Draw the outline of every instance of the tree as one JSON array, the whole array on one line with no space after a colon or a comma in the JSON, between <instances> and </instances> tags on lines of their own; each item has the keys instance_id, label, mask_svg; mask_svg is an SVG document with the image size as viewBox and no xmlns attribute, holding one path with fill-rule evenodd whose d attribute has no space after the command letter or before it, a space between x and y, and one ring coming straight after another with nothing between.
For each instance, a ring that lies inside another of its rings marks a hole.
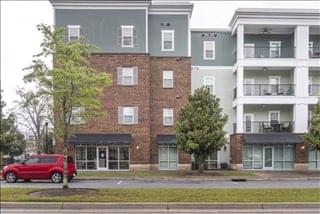
<instances>
[{"instance_id":1,"label":"tree","mask_svg":"<svg viewBox=\"0 0 320 214\"><path fill-rule=\"evenodd\" d=\"M190 95L188 99L189 103L185 107L180 110L176 128L176 136L178 147L190 154L193 154L197 163L199 163L199 171L202 172L205 160L212 152L219 150L226 142L225 135L226 133L223 129L227 119L226 115L222 114L222 110L219 105L219 98L209 93L209 88L203 87L195 90L194 94Z\"/></svg>"},{"instance_id":2,"label":"tree","mask_svg":"<svg viewBox=\"0 0 320 214\"><path fill-rule=\"evenodd\" d=\"M1 153L6 154L10 155L12 161L14 157L23 153L25 149L25 143L24 136L17 128L15 115L12 113L7 116L9 117L2 117L1 126L1 135L0 139L1 147Z\"/></svg>"},{"instance_id":3,"label":"tree","mask_svg":"<svg viewBox=\"0 0 320 214\"><path fill-rule=\"evenodd\" d=\"M42 24L37 29L43 34L44 39L41 45L42 52L35 56L31 66L26 69L31 72L23 78L27 81L35 82L39 88L39 94L52 97L54 103L52 107L54 114L54 134L57 141L63 142L64 165L63 180L63 189L68 188L67 167L68 141L70 137L80 126L71 125L73 115L72 112L77 107L82 107L86 110L77 116L86 121L104 115L101 109L101 102L100 97L103 89L111 83L111 79L109 75L105 73L97 71L90 67L89 58L92 51L96 50L95 46L88 44L84 37L76 41L67 42L64 38L65 29L61 28L54 29L50 26ZM42 57L53 57L54 61L53 69L48 67Z\"/></svg>"},{"instance_id":4,"label":"tree","mask_svg":"<svg viewBox=\"0 0 320 214\"><path fill-rule=\"evenodd\" d=\"M309 133L305 134L304 137L304 138L311 147L313 149L320 151L320 99L314 108L312 116L311 125Z\"/></svg>"},{"instance_id":5,"label":"tree","mask_svg":"<svg viewBox=\"0 0 320 214\"><path fill-rule=\"evenodd\" d=\"M52 112L50 108L50 97L41 94L37 92L29 91L25 92L25 89L20 88L16 91L19 96L20 100L16 101L16 105L14 109L19 125L24 127L33 134L37 147L37 153L45 152L44 147L45 149L45 135L44 137L45 131L45 125L48 121L52 121Z\"/></svg>"}]
</instances>

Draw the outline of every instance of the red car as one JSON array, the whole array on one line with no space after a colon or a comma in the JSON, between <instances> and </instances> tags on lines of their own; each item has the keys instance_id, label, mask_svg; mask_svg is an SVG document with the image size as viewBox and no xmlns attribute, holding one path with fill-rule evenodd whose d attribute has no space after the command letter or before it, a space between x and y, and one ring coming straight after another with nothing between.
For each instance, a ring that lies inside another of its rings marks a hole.
<instances>
[{"instance_id":1,"label":"red car","mask_svg":"<svg viewBox=\"0 0 320 214\"><path fill-rule=\"evenodd\" d=\"M63 166L64 154L41 154L39 155L33 155L31 156L21 163L16 163L5 166L3 169L2 175L8 183L12 183L19 179L29 180L34 179L50 179L54 183L58 183L62 182L63 178ZM67 168L68 174L68 180L70 180L76 175L76 171L74 162L72 157L68 157L68 164Z\"/></svg>"}]
</instances>

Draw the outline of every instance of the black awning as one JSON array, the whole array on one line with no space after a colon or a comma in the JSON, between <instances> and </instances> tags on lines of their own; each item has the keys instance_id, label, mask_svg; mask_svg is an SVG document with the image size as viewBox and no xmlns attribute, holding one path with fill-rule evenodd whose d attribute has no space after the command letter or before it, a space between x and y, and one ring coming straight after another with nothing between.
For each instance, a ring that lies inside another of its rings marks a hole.
<instances>
[{"instance_id":1,"label":"black awning","mask_svg":"<svg viewBox=\"0 0 320 214\"><path fill-rule=\"evenodd\" d=\"M111 144L115 143L120 144L130 144L131 142L131 134L75 134L70 138L69 142L76 144Z\"/></svg>"},{"instance_id":2,"label":"black awning","mask_svg":"<svg viewBox=\"0 0 320 214\"><path fill-rule=\"evenodd\" d=\"M245 134L243 135L244 141L244 143L249 144L299 144L303 143L303 139L297 134L287 133L269 133L267 134Z\"/></svg>"},{"instance_id":3,"label":"black awning","mask_svg":"<svg viewBox=\"0 0 320 214\"><path fill-rule=\"evenodd\" d=\"M159 144L176 144L176 139L175 135L157 135L156 139L156 143Z\"/></svg>"}]
</instances>

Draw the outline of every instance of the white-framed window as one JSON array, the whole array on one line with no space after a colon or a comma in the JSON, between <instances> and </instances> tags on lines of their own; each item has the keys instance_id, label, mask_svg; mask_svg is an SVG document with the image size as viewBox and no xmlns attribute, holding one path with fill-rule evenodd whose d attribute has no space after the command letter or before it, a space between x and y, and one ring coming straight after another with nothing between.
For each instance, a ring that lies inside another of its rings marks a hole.
<instances>
[{"instance_id":1,"label":"white-framed window","mask_svg":"<svg viewBox=\"0 0 320 214\"><path fill-rule=\"evenodd\" d=\"M134 26L130 26L125 25L121 26L121 46L124 47L133 47L133 36Z\"/></svg>"},{"instance_id":2,"label":"white-framed window","mask_svg":"<svg viewBox=\"0 0 320 214\"><path fill-rule=\"evenodd\" d=\"M83 113L85 112L85 108L83 107L74 107L72 108L71 119L70 124L75 125L84 124L85 122L84 118L83 117Z\"/></svg>"},{"instance_id":3,"label":"white-framed window","mask_svg":"<svg viewBox=\"0 0 320 214\"><path fill-rule=\"evenodd\" d=\"M214 94L215 88L215 77L213 76L205 76L204 79L203 86L207 87L208 88L209 88L211 94Z\"/></svg>"},{"instance_id":4,"label":"white-framed window","mask_svg":"<svg viewBox=\"0 0 320 214\"><path fill-rule=\"evenodd\" d=\"M69 25L67 26L68 28L68 41L72 41L79 40L80 36L80 25Z\"/></svg>"},{"instance_id":5,"label":"white-framed window","mask_svg":"<svg viewBox=\"0 0 320 214\"><path fill-rule=\"evenodd\" d=\"M214 60L215 58L215 41L204 41L203 45L204 47L203 46L204 52L204 60Z\"/></svg>"},{"instance_id":6,"label":"white-framed window","mask_svg":"<svg viewBox=\"0 0 320 214\"><path fill-rule=\"evenodd\" d=\"M164 108L163 111L163 125L166 126L173 126L173 109L171 108Z\"/></svg>"},{"instance_id":7,"label":"white-framed window","mask_svg":"<svg viewBox=\"0 0 320 214\"><path fill-rule=\"evenodd\" d=\"M270 58L277 58L281 56L281 41L269 41L270 52L269 55L270 53Z\"/></svg>"},{"instance_id":8,"label":"white-framed window","mask_svg":"<svg viewBox=\"0 0 320 214\"><path fill-rule=\"evenodd\" d=\"M138 84L138 67L118 67L117 70L117 81L118 85L123 85L127 86L136 85Z\"/></svg>"},{"instance_id":9,"label":"white-framed window","mask_svg":"<svg viewBox=\"0 0 320 214\"><path fill-rule=\"evenodd\" d=\"M163 71L163 88L173 88L173 71Z\"/></svg>"},{"instance_id":10,"label":"white-framed window","mask_svg":"<svg viewBox=\"0 0 320 214\"><path fill-rule=\"evenodd\" d=\"M161 31L162 35L162 51L174 51L174 30L163 30Z\"/></svg>"},{"instance_id":11,"label":"white-framed window","mask_svg":"<svg viewBox=\"0 0 320 214\"><path fill-rule=\"evenodd\" d=\"M124 107L120 106L122 107L118 107L118 123L121 124L130 125L139 123L138 122L138 107Z\"/></svg>"},{"instance_id":12,"label":"white-framed window","mask_svg":"<svg viewBox=\"0 0 320 214\"><path fill-rule=\"evenodd\" d=\"M178 154L177 147L174 145L160 145L159 148L159 162L160 170L176 170L178 161Z\"/></svg>"}]
</instances>

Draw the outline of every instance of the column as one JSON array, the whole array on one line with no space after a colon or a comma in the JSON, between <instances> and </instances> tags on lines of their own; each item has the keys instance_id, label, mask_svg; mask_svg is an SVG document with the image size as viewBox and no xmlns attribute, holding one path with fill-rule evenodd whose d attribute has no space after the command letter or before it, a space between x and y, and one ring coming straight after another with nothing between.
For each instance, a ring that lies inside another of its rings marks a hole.
<instances>
[{"instance_id":1,"label":"column","mask_svg":"<svg viewBox=\"0 0 320 214\"><path fill-rule=\"evenodd\" d=\"M244 55L244 26L240 24L239 26L238 24L237 31L237 60L242 59L243 59Z\"/></svg>"},{"instance_id":2,"label":"column","mask_svg":"<svg viewBox=\"0 0 320 214\"><path fill-rule=\"evenodd\" d=\"M237 70L237 98L243 97L243 84L244 68L242 67L238 67Z\"/></svg>"},{"instance_id":3,"label":"column","mask_svg":"<svg viewBox=\"0 0 320 214\"><path fill-rule=\"evenodd\" d=\"M237 110L236 115L236 121L237 123L236 128L237 126L236 132L239 133L243 133L243 104L238 104L237 107L236 112Z\"/></svg>"},{"instance_id":4,"label":"column","mask_svg":"<svg viewBox=\"0 0 320 214\"><path fill-rule=\"evenodd\" d=\"M294 132L297 133L304 133L308 131L308 104L299 103L295 105L294 106Z\"/></svg>"},{"instance_id":5,"label":"column","mask_svg":"<svg viewBox=\"0 0 320 214\"><path fill-rule=\"evenodd\" d=\"M294 76L295 92L295 96L298 97L307 97L309 94L308 90L309 84L309 71L308 67L304 66L299 66L294 68Z\"/></svg>"},{"instance_id":6,"label":"column","mask_svg":"<svg viewBox=\"0 0 320 214\"><path fill-rule=\"evenodd\" d=\"M300 26L296 26L294 34L295 53L295 57L298 59L308 59L309 57L309 26L302 26L298 25Z\"/></svg>"}]
</instances>

